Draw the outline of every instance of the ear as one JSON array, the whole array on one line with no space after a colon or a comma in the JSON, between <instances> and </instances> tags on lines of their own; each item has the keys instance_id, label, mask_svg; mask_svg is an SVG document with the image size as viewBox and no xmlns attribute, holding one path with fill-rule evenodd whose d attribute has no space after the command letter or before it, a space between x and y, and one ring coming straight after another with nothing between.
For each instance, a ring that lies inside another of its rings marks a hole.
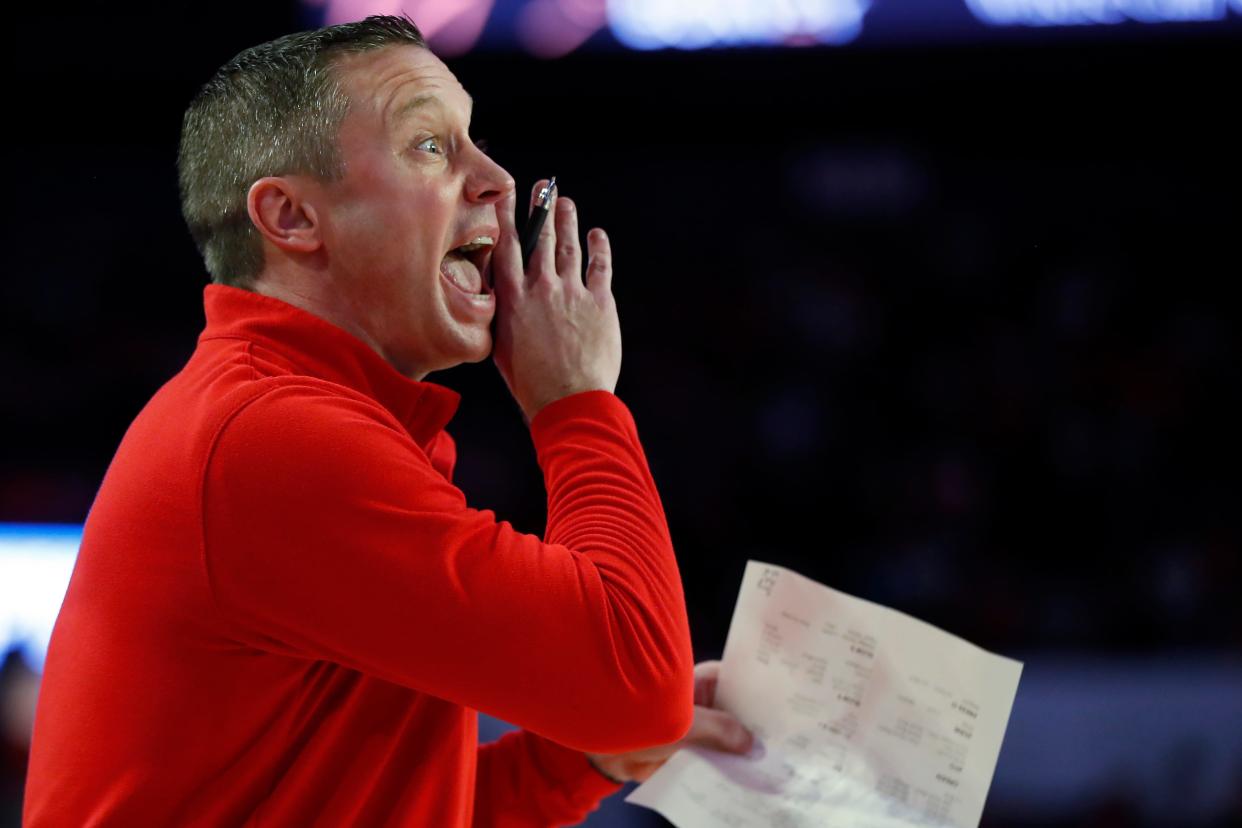
<instances>
[{"instance_id":1,"label":"ear","mask_svg":"<svg viewBox=\"0 0 1242 828\"><path fill-rule=\"evenodd\" d=\"M284 177L265 177L253 182L247 194L247 209L251 221L266 240L282 250L292 253L310 253L321 247L322 243L317 213L313 205L304 199L303 188L298 180Z\"/></svg>"}]
</instances>

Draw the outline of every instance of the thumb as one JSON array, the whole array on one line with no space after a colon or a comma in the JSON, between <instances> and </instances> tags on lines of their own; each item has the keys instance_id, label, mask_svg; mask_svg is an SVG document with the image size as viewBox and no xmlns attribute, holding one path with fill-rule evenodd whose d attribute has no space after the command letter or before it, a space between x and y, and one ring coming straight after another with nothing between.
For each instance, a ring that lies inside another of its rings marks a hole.
<instances>
[{"instance_id":1,"label":"thumb","mask_svg":"<svg viewBox=\"0 0 1242 828\"><path fill-rule=\"evenodd\" d=\"M735 716L727 711L700 706L695 706L692 726L683 740L687 743L725 752L744 753L750 749L753 743L753 736Z\"/></svg>"}]
</instances>

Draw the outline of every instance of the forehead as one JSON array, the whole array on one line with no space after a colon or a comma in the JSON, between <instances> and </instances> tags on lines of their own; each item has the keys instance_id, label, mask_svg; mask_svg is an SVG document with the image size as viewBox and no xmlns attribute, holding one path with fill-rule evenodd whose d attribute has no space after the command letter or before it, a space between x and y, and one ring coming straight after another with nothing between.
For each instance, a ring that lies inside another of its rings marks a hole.
<instances>
[{"instance_id":1,"label":"forehead","mask_svg":"<svg viewBox=\"0 0 1242 828\"><path fill-rule=\"evenodd\" d=\"M411 110L410 103L431 99L432 103L468 120L473 102L465 89L445 64L428 49L412 45L399 45L346 56L335 65L339 80L350 99L350 112L386 124Z\"/></svg>"}]
</instances>

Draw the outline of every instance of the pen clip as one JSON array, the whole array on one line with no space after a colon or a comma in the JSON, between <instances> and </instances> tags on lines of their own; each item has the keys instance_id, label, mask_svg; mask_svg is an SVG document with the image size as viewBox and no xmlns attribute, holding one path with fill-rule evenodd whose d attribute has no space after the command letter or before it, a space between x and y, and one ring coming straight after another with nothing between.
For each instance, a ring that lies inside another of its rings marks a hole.
<instances>
[{"instance_id":1,"label":"pen clip","mask_svg":"<svg viewBox=\"0 0 1242 828\"><path fill-rule=\"evenodd\" d=\"M550 199L552 192L556 186L556 178L554 175L545 186L540 191L537 198L536 206L541 207L545 207Z\"/></svg>"}]
</instances>

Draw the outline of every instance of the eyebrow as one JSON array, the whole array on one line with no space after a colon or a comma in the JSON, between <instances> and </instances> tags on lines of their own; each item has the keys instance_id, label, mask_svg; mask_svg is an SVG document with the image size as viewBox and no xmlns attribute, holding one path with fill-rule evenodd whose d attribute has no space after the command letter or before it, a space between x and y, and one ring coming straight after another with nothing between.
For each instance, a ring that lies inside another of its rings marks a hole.
<instances>
[{"instance_id":1,"label":"eyebrow","mask_svg":"<svg viewBox=\"0 0 1242 828\"><path fill-rule=\"evenodd\" d=\"M424 93L404 103L394 112L392 117L394 121L403 119L417 110L421 109L429 105L434 105L444 110L444 105L440 98L431 93ZM468 100L473 108L473 98L466 92Z\"/></svg>"}]
</instances>

